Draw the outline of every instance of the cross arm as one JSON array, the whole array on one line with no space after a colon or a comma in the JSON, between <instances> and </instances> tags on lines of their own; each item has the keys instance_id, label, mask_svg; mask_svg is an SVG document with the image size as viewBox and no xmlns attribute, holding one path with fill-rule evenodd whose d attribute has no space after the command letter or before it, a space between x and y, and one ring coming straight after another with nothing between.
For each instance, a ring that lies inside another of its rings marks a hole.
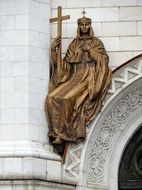
<instances>
[{"instance_id":1,"label":"cross arm","mask_svg":"<svg viewBox=\"0 0 142 190\"><path fill-rule=\"evenodd\" d=\"M64 16L63 17L62 15L61 20L65 20L70 19L70 16L68 15ZM57 18L51 18L50 20L51 24L52 22L56 22L60 19L56 17Z\"/></svg>"}]
</instances>

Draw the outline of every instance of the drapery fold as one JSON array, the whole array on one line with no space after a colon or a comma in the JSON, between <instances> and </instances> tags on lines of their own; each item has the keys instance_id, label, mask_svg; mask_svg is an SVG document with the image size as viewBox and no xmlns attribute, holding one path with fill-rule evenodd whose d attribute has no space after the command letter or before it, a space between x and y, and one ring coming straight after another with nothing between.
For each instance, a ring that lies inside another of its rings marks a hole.
<instances>
[{"instance_id":1,"label":"drapery fold","mask_svg":"<svg viewBox=\"0 0 142 190\"><path fill-rule=\"evenodd\" d=\"M97 38L93 36L86 38L82 38L78 37L73 40L69 46L66 54L63 60L59 63L56 58L58 57L55 51L52 55L54 66L54 72L51 80L49 93L46 99L46 112L49 124L49 136L53 138L59 138L68 141L75 141L81 138L85 139L86 131L86 127L93 119L100 110L108 88L111 80L111 72L108 66L109 57L106 52L102 42ZM90 47L89 51L81 51L81 44L86 43ZM60 69L58 69L59 64L60 64Z\"/></svg>"}]
</instances>

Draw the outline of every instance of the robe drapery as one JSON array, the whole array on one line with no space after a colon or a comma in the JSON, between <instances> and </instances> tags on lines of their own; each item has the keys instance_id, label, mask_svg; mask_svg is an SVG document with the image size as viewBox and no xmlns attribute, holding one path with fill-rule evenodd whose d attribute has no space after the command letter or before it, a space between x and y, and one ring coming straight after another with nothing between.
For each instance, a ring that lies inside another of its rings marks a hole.
<instances>
[{"instance_id":1,"label":"robe drapery","mask_svg":"<svg viewBox=\"0 0 142 190\"><path fill-rule=\"evenodd\" d=\"M111 72L108 66L109 59L102 42L94 36L85 38L81 37L78 37L73 40L69 46L66 54L64 58L61 63L57 63L57 56L56 52L53 52L52 55L54 66L53 76L51 80L49 93L46 99L45 107L49 125L49 138L59 138L66 141L76 141L79 139L85 138L86 134L86 127L93 119L100 110L111 80ZM82 43L87 43L90 47L89 51L82 51L80 47Z\"/></svg>"}]
</instances>

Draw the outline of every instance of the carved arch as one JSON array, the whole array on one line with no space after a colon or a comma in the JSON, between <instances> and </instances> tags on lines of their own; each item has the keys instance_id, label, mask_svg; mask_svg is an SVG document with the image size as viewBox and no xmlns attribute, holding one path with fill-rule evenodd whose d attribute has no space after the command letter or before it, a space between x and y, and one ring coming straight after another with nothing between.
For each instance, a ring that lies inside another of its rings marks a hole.
<instances>
[{"instance_id":1,"label":"carved arch","mask_svg":"<svg viewBox=\"0 0 142 190\"><path fill-rule=\"evenodd\" d=\"M69 147L66 162L64 166L64 172L66 179L72 183L77 184L82 187L87 187L90 189L95 189L94 187L101 189L106 189L108 188L114 190L114 185L116 190L117 190L117 170L119 165L119 161L122 155L123 149L119 153L118 160L115 159L117 154L116 149L118 146L120 151L119 144L123 144L125 149L124 139L127 143L129 139L133 134L138 127L141 122L142 124L142 118L140 118L140 111L142 111L142 94L142 55L140 55L127 62L113 73L113 77L111 86L102 110L100 114L96 118L92 124L88 128L88 132L86 140L84 143L77 144L73 144ZM115 171L113 171L109 163L113 163L115 167ZM112 177L115 172L115 179ZM138 123L133 123L136 119ZM123 142L121 140L124 138ZM129 125L130 122L131 128ZM113 179L113 182L110 181ZM126 132L126 136L124 135Z\"/></svg>"},{"instance_id":2,"label":"carved arch","mask_svg":"<svg viewBox=\"0 0 142 190\"><path fill-rule=\"evenodd\" d=\"M84 179L87 178L86 184L85 185L89 187L94 187L102 189L106 189L113 190L117 190L119 164L125 148L130 139L138 128L142 122L142 115L141 117L142 109L142 97L141 93L142 85L142 78L130 85L124 90L112 101L110 105L108 105L106 111L105 109L95 126L97 131L93 130L90 139L94 138L94 141L90 143L89 147L86 150L85 156L84 160L89 159L88 166L83 170L87 172L86 173L86 177L82 176ZM89 149L90 146L90 151ZM96 188L91 188L94 189Z\"/></svg>"}]
</instances>

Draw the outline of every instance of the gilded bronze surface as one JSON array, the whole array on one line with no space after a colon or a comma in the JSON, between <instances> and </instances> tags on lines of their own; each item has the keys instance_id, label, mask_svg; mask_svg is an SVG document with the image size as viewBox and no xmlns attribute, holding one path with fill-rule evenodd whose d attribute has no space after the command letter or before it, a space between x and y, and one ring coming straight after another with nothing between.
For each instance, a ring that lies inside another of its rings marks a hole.
<instances>
[{"instance_id":1,"label":"gilded bronze surface","mask_svg":"<svg viewBox=\"0 0 142 190\"><path fill-rule=\"evenodd\" d=\"M60 6L58 6L58 16L55 18L50 19L51 24L52 23L55 22L59 23L57 25L57 33L58 37L62 37L62 21L69 19L70 19L70 16L69 15L63 16L62 15L62 7ZM58 52L56 53L58 53L57 57L58 61L56 62L61 62L62 60L61 61L61 56L62 48L61 50L62 45L61 44L61 40L59 45L58 43ZM57 66L60 67L60 64Z\"/></svg>"},{"instance_id":2,"label":"gilded bronze surface","mask_svg":"<svg viewBox=\"0 0 142 190\"><path fill-rule=\"evenodd\" d=\"M91 19L84 16L78 20L77 37L71 42L63 59L59 58L61 49L61 33L53 42L51 46L51 52L53 64L54 67L50 83L49 93L46 99L45 107L49 125L49 134L50 141L54 144L60 144L64 142L75 142L80 139L85 139L86 133L86 127L93 119L100 110L111 80L111 72L108 66L109 58L107 54L103 44L99 39L95 37L91 24Z\"/></svg>"}]
</instances>

